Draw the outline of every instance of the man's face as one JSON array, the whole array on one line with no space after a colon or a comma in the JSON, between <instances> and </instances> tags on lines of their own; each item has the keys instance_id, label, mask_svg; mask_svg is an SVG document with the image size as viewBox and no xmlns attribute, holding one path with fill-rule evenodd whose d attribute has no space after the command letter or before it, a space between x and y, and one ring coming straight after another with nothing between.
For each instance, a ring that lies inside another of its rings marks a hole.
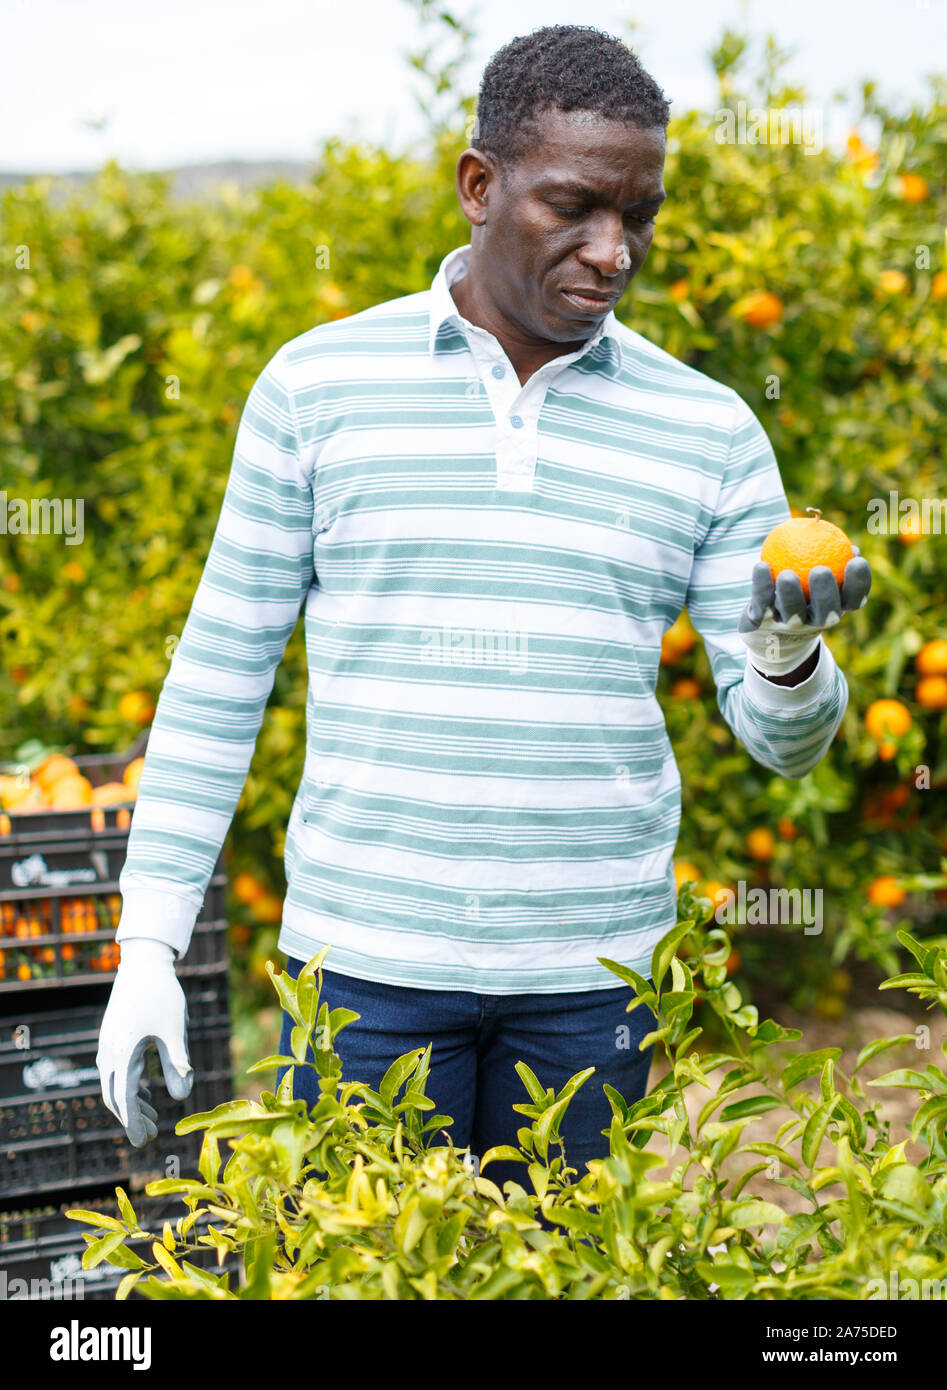
<instances>
[{"instance_id":1,"label":"man's face","mask_svg":"<svg viewBox=\"0 0 947 1390\"><path fill-rule=\"evenodd\" d=\"M493 161L481 182L468 179L464 191L478 199L484 222L476 228L478 272L493 303L527 340L571 342L588 339L608 312L614 307L645 260L653 236L655 215L665 196L662 180L666 137L662 128L641 129L585 112L563 112L553 108L540 117L541 138L536 147L498 178Z\"/></svg>"}]
</instances>

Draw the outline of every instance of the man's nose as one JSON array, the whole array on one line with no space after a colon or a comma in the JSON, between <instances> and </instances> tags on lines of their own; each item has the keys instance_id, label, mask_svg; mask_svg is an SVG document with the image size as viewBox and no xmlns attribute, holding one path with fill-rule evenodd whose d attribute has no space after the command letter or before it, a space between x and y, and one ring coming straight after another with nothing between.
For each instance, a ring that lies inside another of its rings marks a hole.
<instances>
[{"instance_id":1,"label":"man's nose","mask_svg":"<svg viewBox=\"0 0 947 1390\"><path fill-rule=\"evenodd\" d=\"M579 253L579 259L585 264L596 270L604 279L611 279L622 274L630 266L631 258L621 218L617 213L614 217L606 215L596 221L587 241Z\"/></svg>"}]
</instances>

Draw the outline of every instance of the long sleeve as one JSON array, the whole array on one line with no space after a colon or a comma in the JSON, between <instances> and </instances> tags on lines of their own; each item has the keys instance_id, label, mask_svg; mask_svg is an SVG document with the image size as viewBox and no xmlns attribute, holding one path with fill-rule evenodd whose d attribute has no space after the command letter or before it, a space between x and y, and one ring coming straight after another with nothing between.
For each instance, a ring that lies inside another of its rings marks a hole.
<instances>
[{"instance_id":1,"label":"long sleeve","mask_svg":"<svg viewBox=\"0 0 947 1390\"><path fill-rule=\"evenodd\" d=\"M707 518L706 529L695 552L686 601L691 620L704 638L717 690L718 705L729 727L757 762L789 779L802 777L818 763L833 740L847 705L848 687L827 645L820 640L817 667L805 681L793 687L775 685L755 670L737 630L738 619L749 597L751 573L767 533L790 514L772 447L761 423L743 400L736 396L729 453L718 496Z\"/></svg>"},{"instance_id":2,"label":"long sleeve","mask_svg":"<svg viewBox=\"0 0 947 1390\"><path fill-rule=\"evenodd\" d=\"M120 884L124 904L116 939L144 936L164 941L181 955L187 948L212 873L242 790L277 668L313 579L313 493L301 459L291 396L281 382L281 349L265 366L252 387L241 416L228 483L209 555L157 706Z\"/></svg>"}]
</instances>

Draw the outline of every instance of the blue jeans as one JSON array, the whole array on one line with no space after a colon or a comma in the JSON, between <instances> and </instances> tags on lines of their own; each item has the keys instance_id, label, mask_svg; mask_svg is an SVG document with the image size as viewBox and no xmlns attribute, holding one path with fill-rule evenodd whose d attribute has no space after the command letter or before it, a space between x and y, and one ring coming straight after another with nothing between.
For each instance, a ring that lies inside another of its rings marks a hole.
<instances>
[{"instance_id":1,"label":"blue jeans","mask_svg":"<svg viewBox=\"0 0 947 1390\"><path fill-rule=\"evenodd\" d=\"M630 1103L646 1094L653 1045L641 1053L637 1043L658 1024L646 1005L626 1013L632 992L625 984L613 989L547 994L483 995L461 991L408 988L354 978L323 969L323 998L331 1008L346 1007L361 1015L340 1032L334 1044L342 1062L342 1081L360 1081L377 1090L385 1071L400 1054L433 1044L426 1092L439 1113L450 1115L454 1122L448 1132L457 1148L468 1147L478 1157L497 1144L517 1145L517 1130L530 1121L511 1108L530 1099L513 1066L523 1060L543 1085L559 1091L572 1075L592 1065L596 1070L573 1096L560 1127L567 1162L583 1177L586 1161L607 1156L611 1109L602 1087L606 1081ZM500 1186L510 1177L532 1191L524 1163L495 1161L483 1173ZM312 1104L318 1099L317 1075L311 1068L298 1068L294 1075L294 1095ZM292 1021L284 1010L280 1052L289 1056ZM304 962L290 958L286 969L295 980Z\"/></svg>"}]
</instances>

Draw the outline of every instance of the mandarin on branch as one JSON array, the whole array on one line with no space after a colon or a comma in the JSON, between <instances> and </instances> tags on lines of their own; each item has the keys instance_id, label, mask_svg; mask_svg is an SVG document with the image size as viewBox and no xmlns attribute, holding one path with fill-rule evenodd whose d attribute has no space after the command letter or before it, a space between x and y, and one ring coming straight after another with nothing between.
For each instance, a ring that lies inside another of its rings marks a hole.
<instances>
[{"instance_id":1,"label":"mandarin on branch","mask_svg":"<svg viewBox=\"0 0 947 1390\"><path fill-rule=\"evenodd\" d=\"M804 597L808 601L810 596L809 573L815 566L823 565L829 568L841 589L847 563L854 555L854 547L840 528L822 518L819 509L810 507L805 510L813 515L792 518L776 526L765 539L761 551L761 559L769 565L775 582L779 574L787 570L795 573L800 581Z\"/></svg>"}]
</instances>

